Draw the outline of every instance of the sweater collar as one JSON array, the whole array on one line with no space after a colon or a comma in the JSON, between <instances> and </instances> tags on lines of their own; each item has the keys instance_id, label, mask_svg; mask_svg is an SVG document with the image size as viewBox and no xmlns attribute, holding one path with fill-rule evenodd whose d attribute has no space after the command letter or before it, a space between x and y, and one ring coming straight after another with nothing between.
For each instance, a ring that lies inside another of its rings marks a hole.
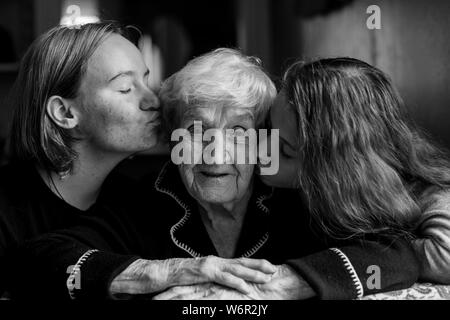
<instances>
[{"instance_id":1,"label":"sweater collar","mask_svg":"<svg viewBox=\"0 0 450 320\"><path fill-rule=\"evenodd\" d=\"M164 166L155 182L155 189L159 192L163 193L171 197L176 204L184 211L184 215L170 228L170 233L173 243L178 247L194 257L198 257L210 255L218 255L207 233L206 229L201 220L198 209L198 204L195 199L190 196L183 183L179 174L177 166L169 161ZM236 251L236 257L250 257L260 250L268 240L269 236L269 224L268 219L270 214L270 210L267 202L273 196L273 188L266 186L260 181L258 177L255 177L253 192L248 204L247 211Z\"/></svg>"}]
</instances>

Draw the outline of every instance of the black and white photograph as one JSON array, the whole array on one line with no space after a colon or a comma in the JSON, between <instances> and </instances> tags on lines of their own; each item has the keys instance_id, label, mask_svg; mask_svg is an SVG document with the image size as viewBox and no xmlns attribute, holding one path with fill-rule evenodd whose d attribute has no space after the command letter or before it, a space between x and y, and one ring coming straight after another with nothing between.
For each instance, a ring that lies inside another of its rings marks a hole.
<instances>
[{"instance_id":1,"label":"black and white photograph","mask_svg":"<svg viewBox=\"0 0 450 320\"><path fill-rule=\"evenodd\" d=\"M277 316L284 305L294 312L309 304L326 310L326 300L450 300L450 56L450 0L60 0L0 0L0 314L2 305L39 301L66 304L107 301L111 306L126 301L167 312L163 319L266 319ZM341 311L357 304L370 307L375 301L343 303Z\"/></svg>"}]
</instances>

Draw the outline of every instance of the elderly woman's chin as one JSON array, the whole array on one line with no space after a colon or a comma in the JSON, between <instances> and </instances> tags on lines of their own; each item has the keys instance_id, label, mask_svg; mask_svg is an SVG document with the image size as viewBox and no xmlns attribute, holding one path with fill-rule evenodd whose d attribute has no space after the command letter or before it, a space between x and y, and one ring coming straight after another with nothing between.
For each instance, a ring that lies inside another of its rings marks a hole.
<instances>
[{"instance_id":1,"label":"elderly woman's chin","mask_svg":"<svg viewBox=\"0 0 450 320\"><path fill-rule=\"evenodd\" d=\"M198 200L210 203L223 203L230 202L234 200L239 197L239 189L237 185L237 176L231 174L220 176L209 176L203 173L195 173L195 180L194 191Z\"/></svg>"}]
</instances>

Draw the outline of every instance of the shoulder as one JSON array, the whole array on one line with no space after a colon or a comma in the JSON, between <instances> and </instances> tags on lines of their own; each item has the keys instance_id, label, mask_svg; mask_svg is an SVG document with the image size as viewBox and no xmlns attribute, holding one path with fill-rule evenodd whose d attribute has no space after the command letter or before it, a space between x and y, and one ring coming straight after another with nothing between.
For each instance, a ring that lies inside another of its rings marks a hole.
<instances>
[{"instance_id":1,"label":"shoulder","mask_svg":"<svg viewBox=\"0 0 450 320\"><path fill-rule=\"evenodd\" d=\"M419 233L424 233L429 235L437 233L441 234L443 232L446 234L444 243L450 248L450 189L446 189L433 187L426 190L422 195L420 201L421 213L419 223ZM442 238L441 236L436 238Z\"/></svg>"},{"instance_id":2,"label":"shoulder","mask_svg":"<svg viewBox=\"0 0 450 320\"><path fill-rule=\"evenodd\" d=\"M33 171L34 169L27 164L12 163L0 167L0 209L2 212L6 205L10 205L14 203L22 203L28 191L31 190L36 178L37 173Z\"/></svg>"},{"instance_id":3,"label":"shoulder","mask_svg":"<svg viewBox=\"0 0 450 320\"><path fill-rule=\"evenodd\" d=\"M153 187L167 159L163 157L153 156L138 156L124 161L112 171L104 185L106 185L117 190L126 191L123 189L127 188L134 193L144 189L147 191Z\"/></svg>"},{"instance_id":4,"label":"shoulder","mask_svg":"<svg viewBox=\"0 0 450 320\"><path fill-rule=\"evenodd\" d=\"M4 253L5 248L10 246L23 236L27 227L23 228L28 222L32 214L28 209L31 201L30 198L34 196L37 191L34 187L36 184L35 180L38 173L33 173L33 168L23 166L16 164L9 164L4 166L0 167L0 249L0 255Z\"/></svg>"},{"instance_id":5,"label":"shoulder","mask_svg":"<svg viewBox=\"0 0 450 320\"><path fill-rule=\"evenodd\" d=\"M15 181L17 177L16 176L19 171L17 165L13 164L8 164L0 167L0 190L4 191L2 190L8 189L11 183Z\"/></svg>"},{"instance_id":6,"label":"shoulder","mask_svg":"<svg viewBox=\"0 0 450 320\"><path fill-rule=\"evenodd\" d=\"M422 264L421 270L421 276L424 280L431 281L435 281L445 283L450 283L450 279L448 273L448 267L450 264L450 189L434 188L427 189L423 195L421 200L422 208L422 212L420 222L417 233L418 237L414 242L414 246Z\"/></svg>"},{"instance_id":7,"label":"shoulder","mask_svg":"<svg viewBox=\"0 0 450 320\"><path fill-rule=\"evenodd\" d=\"M450 212L450 188L445 188L431 187L426 190L423 193L420 200L421 207L423 212L431 211L436 210L446 211Z\"/></svg>"},{"instance_id":8,"label":"shoulder","mask_svg":"<svg viewBox=\"0 0 450 320\"><path fill-rule=\"evenodd\" d=\"M156 166L150 170L144 168L145 164L143 159L127 161L111 172L103 184L101 196L104 202L115 207L124 207L129 214L136 211L139 215L143 211L154 210L164 201L166 197L155 189L155 183L158 178L160 168ZM148 165L152 166L153 162L149 161Z\"/></svg>"}]
</instances>

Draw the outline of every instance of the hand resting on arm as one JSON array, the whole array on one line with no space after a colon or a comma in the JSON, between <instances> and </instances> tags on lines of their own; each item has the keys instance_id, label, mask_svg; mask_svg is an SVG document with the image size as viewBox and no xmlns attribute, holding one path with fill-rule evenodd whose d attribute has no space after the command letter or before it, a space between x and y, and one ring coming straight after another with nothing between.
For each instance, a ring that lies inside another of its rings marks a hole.
<instances>
[{"instance_id":1,"label":"hand resting on arm","mask_svg":"<svg viewBox=\"0 0 450 320\"><path fill-rule=\"evenodd\" d=\"M225 259L213 256L199 258L175 258L164 260L148 260L140 259L135 261L129 266L112 281L110 288L111 295L115 296L123 294L149 294L163 291L171 287L192 285L197 284L215 283L227 287L232 288L243 294L251 294L254 290L253 285L271 282L274 272L278 272L278 268L265 260L249 259L245 258L233 259Z\"/></svg>"},{"instance_id":2,"label":"hand resting on arm","mask_svg":"<svg viewBox=\"0 0 450 320\"><path fill-rule=\"evenodd\" d=\"M263 283L248 283L251 291L246 294L225 286L211 283L200 284L185 286L176 286L154 297L155 300L200 300L204 299L209 300L295 300L311 298L316 295L312 288L290 267L285 265L276 266L277 271L272 275L270 281Z\"/></svg>"}]
</instances>

